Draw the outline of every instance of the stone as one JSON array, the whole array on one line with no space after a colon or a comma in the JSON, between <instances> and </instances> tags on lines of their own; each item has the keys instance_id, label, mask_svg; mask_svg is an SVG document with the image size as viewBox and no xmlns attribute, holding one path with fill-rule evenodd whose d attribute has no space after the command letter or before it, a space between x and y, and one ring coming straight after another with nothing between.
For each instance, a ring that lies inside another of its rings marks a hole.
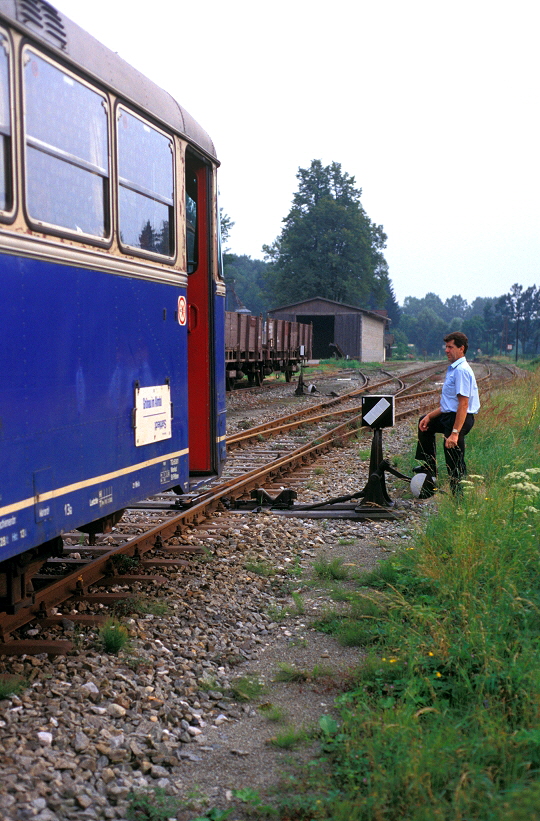
<instances>
[{"instance_id":1,"label":"stone","mask_svg":"<svg viewBox=\"0 0 540 821\"><path fill-rule=\"evenodd\" d=\"M90 744L90 740L88 736L82 731L78 731L75 736L73 747L75 751L80 753L87 749Z\"/></svg>"},{"instance_id":2,"label":"stone","mask_svg":"<svg viewBox=\"0 0 540 821\"><path fill-rule=\"evenodd\" d=\"M0 818L12 821L75 821L79 819L126 819L129 791L159 786L179 795L197 780L197 771L216 765L215 784L220 784L219 756L225 753L242 758L257 757L256 746L251 753L240 740L229 744L226 735L233 735L235 722L252 721L253 706L244 707L230 697L231 684L246 666L246 659L257 659L273 641L284 641L287 647L310 638L309 617L325 605L324 596L306 591L301 581L296 582L290 570L311 568L313 559L345 542L364 540L366 554L373 563L384 551L368 542L403 539L402 523L352 523L345 520L315 522L279 517L267 511L256 516L216 516L207 536L194 529L177 540L182 544L212 546L209 561L195 562L192 568L163 572L169 579L157 592L169 603L168 615L125 618L134 646L134 656L116 656L98 652L94 640L98 629L85 632L71 621L77 613L106 613L106 609L86 602L72 602L73 609L64 620L63 629L81 632L76 654L53 662L45 655L10 662L9 672L17 672L32 684L18 697L3 700L0 721L0 783L5 791L0 797ZM335 470L329 457L324 476L313 476L313 489L301 491L308 502L354 490L366 478L358 469L358 443L354 447L342 450ZM306 615L273 622L268 613L291 605L290 595L278 591L291 588L291 582L306 601ZM270 580L245 569L248 561L271 563L276 573ZM147 595L147 586L137 583L129 586L134 596ZM61 628L40 628L43 638L58 637ZM0 660L0 672L7 672L7 662ZM332 653L322 650L320 657L328 660Z\"/></svg>"},{"instance_id":3,"label":"stone","mask_svg":"<svg viewBox=\"0 0 540 821\"><path fill-rule=\"evenodd\" d=\"M161 766L157 765L153 765L150 770L150 774L152 778L169 778L170 773L167 769Z\"/></svg>"},{"instance_id":4,"label":"stone","mask_svg":"<svg viewBox=\"0 0 540 821\"><path fill-rule=\"evenodd\" d=\"M125 717L126 713L126 708L125 708L118 704L113 702L108 705L106 709L107 709L107 713L111 716L115 718L121 718Z\"/></svg>"},{"instance_id":5,"label":"stone","mask_svg":"<svg viewBox=\"0 0 540 821\"><path fill-rule=\"evenodd\" d=\"M100 692L99 689L95 683L90 680L81 686L81 690L85 692L86 694L91 695L99 695Z\"/></svg>"},{"instance_id":6,"label":"stone","mask_svg":"<svg viewBox=\"0 0 540 821\"><path fill-rule=\"evenodd\" d=\"M46 731L42 731L37 733L37 737L40 744L45 747L50 747L53 742L53 737L52 733Z\"/></svg>"}]
</instances>

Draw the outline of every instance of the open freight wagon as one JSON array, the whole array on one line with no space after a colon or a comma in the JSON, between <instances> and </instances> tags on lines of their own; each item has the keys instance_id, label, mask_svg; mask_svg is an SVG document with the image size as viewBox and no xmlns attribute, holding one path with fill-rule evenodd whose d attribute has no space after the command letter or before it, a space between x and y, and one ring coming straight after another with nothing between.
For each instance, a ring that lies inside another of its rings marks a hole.
<instances>
[{"instance_id":1,"label":"open freight wagon","mask_svg":"<svg viewBox=\"0 0 540 821\"><path fill-rule=\"evenodd\" d=\"M271 318L264 321L262 317L243 313L227 312L225 320L225 341L226 383L229 390L246 378L249 385L261 385L264 378L274 372L284 372L286 381L290 381L293 373L298 371L301 364L307 362L312 356L312 325L303 323Z\"/></svg>"}]
</instances>

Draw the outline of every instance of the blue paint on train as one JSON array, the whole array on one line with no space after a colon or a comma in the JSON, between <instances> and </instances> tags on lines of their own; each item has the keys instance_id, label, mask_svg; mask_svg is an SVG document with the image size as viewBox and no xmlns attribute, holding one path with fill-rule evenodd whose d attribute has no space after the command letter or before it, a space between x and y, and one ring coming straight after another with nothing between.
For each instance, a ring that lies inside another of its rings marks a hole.
<instances>
[{"instance_id":1,"label":"blue paint on train","mask_svg":"<svg viewBox=\"0 0 540 821\"><path fill-rule=\"evenodd\" d=\"M178 485L188 488L189 476L187 409L187 328L176 319L178 297L186 291L173 285L4 254L0 258L3 293L0 328L1 373L0 404L0 469L2 478L0 505L0 553L3 560L66 531L116 511L145 496ZM136 383L142 387L169 385L173 412L169 438L136 447L133 420ZM224 385L217 387L220 409L224 402ZM219 326L222 311L215 309ZM215 339L223 339L219 327Z\"/></svg>"}]
</instances>

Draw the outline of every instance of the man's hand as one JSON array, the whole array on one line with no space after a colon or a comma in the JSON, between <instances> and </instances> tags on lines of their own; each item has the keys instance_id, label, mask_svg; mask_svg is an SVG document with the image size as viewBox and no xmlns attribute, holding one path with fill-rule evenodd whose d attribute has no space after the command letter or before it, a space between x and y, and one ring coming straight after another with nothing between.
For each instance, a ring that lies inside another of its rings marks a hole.
<instances>
[{"instance_id":1,"label":"man's hand","mask_svg":"<svg viewBox=\"0 0 540 821\"><path fill-rule=\"evenodd\" d=\"M466 418L468 409L468 404L469 400L468 397L459 394L457 395L458 405L454 425L457 430L461 430ZM457 433L451 433L445 440L445 447L452 449L457 446L459 434Z\"/></svg>"},{"instance_id":2,"label":"man's hand","mask_svg":"<svg viewBox=\"0 0 540 821\"><path fill-rule=\"evenodd\" d=\"M419 429L424 432L427 430L429 423L429 414L426 415L420 419L419 424Z\"/></svg>"}]
</instances>

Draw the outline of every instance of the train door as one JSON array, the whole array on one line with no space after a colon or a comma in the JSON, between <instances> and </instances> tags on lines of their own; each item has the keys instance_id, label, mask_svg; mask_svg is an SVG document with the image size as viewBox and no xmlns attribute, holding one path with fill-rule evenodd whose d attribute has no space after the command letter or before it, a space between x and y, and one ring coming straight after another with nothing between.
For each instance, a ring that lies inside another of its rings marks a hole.
<instances>
[{"instance_id":1,"label":"train door","mask_svg":"<svg viewBox=\"0 0 540 821\"><path fill-rule=\"evenodd\" d=\"M213 314L211 257L212 225L210 217L210 167L189 152L186 156L186 175L187 259L188 283L187 295L188 307L188 394L190 474L207 474L215 471L215 437L213 433L215 427L213 393L213 371L212 350Z\"/></svg>"}]
</instances>

